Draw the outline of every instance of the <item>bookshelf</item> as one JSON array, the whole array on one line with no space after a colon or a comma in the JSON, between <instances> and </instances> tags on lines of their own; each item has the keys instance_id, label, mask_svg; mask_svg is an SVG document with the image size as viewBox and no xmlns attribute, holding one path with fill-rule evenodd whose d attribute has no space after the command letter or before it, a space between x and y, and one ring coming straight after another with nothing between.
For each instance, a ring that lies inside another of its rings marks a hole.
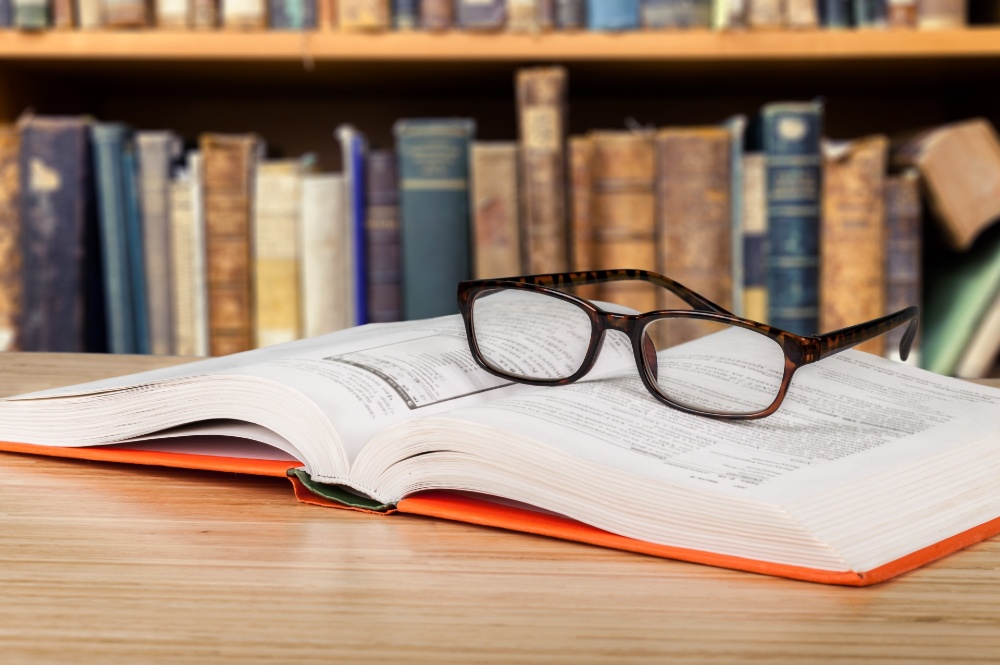
<instances>
[{"instance_id":1,"label":"bookshelf","mask_svg":"<svg viewBox=\"0 0 1000 665\"><path fill-rule=\"evenodd\" d=\"M718 33L703 31L670 32L506 34L396 32L369 34L330 31L290 32L49 31L40 33L0 32L0 121L12 121L28 107L40 114L84 113L145 128L171 128L191 142L201 131L258 132L277 155L316 152L322 169L341 169L339 150L331 132L339 123L352 122L378 146L392 145L391 124L400 117L463 116L476 118L478 139L498 140L516 137L513 71L523 65L560 63L569 69L569 130L576 134L592 128L622 128L627 119L654 126L715 122L737 113L752 114L770 100L826 98L826 135L849 139L873 132L894 133L979 115L1000 126L1000 91L990 84L1000 72L1000 26L973 26L966 29L942 31L799 31Z\"/></svg>"}]
</instances>

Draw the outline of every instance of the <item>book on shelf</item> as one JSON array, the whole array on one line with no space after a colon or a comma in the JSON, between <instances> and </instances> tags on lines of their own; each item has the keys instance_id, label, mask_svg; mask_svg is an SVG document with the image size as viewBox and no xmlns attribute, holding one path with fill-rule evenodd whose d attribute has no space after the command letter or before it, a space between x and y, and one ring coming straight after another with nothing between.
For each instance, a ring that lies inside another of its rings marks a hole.
<instances>
[{"instance_id":1,"label":"book on shelf","mask_svg":"<svg viewBox=\"0 0 1000 665\"><path fill-rule=\"evenodd\" d=\"M803 30L810 30L817 29L820 23L817 4L817 0L785 0L784 15L784 24L787 28Z\"/></svg>"},{"instance_id":2,"label":"book on shelf","mask_svg":"<svg viewBox=\"0 0 1000 665\"><path fill-rule=\"evenodd\" d=\"M351 325L361 325L368 322L368 279L366 238L365 233L366 203L366 187L368 143L366 137L351 124L343 124L337 128L335 135L340 146L345 188L343 201L345 208L343 220L346 226L347 252L345 283L352 288L349 301Z\"/></svg>"},{"instance_id":3,"label":"book on shelf","mask_svg":"<svg viewBox=\"0 0 1000 665\"><path fill-rule=\"evenodd\" d=\"M523 5L514 0L458 0L456 4L456 26L464 30L477 31L499 31L507 24L508 12L508 6L514 18L513 12ZM533 2L528 4L534 9Z\"/></svg>"},{"instance_id":4,"label":"book on shelf","mask_svg":"<svg viewBox=\"0 0 1000 665\"><path fill-rule=\"evenodd\" d=\"M589 136L578 135L569 137L567 142L569 195L568 199L570 206L569 223L571 243L570 264L573 271L587 271L595 268L596 253L594 220L592 210L592 188L593 172L592 168L593 142ZM592 297L596 297L596 287L592 285L584 288ZM578 288L577 293L583 296L584 292Z\"/></svg>"},{"instance_id":5,"label":"book on shelf","mask_svg":"<svg viewBox=\"0 0 1000 665\"><path fill-rule=\"evenodd\" d=\"M49 25L49 8L47 0L11 0L12 6L12 25L19 29L27 31L37 31L46 29Z\"/></svg>"},{"instance_id":6,"label":"book on shelf","mask_svg":"<svg viewBox=\"0 0 1000 665\"><path fill-rule=\"evenodd\" d=\"M397 30L414 30L420 27L420 0L392 0L392 27Z\"/></svg>"},{"instance_id":7,"label":"book on shelf","mask_svg":"<svg viewBox=\"0 0 1000 665\"><path fill-rule=\"evenodd\" d=\"M919 4L918 17L918 27L927 30L944 30L962 28L967 24L968 0L921 0Z\"/></svg>"},{"instance_id":8,"label":"book on shelf","mask_svg":"<svg viewBox=\"0 0 1000 665\"><path fill-rule=\"evenodd\" d=\"M817 332L818 305L818 252L822 171L820 140L822 133L822 102L769 103L761 112L766 169L766 189L768 241L768 320L771 325L798 334L809 335Z\"/></svg>"},{"instance_id":9,"label":"book on shelf","mask_svg":"<svg viewBox=\"0 0 1000 665\"><path fill-rule=\"evenodd\" d=\"M447 30L454 26L454 7L453 0L420 0L419 15L422 29L433 32L439 32Z\"/></svg>"},{"instance_id":10,"label":"book on shelf","mask_svg":"<svg viewBox=\"0 0 1000 665\"><path fill-rule=\"evenodd\" d=\"M202 193L203 179L200 154L196 151L190 151L187 156L186 167L178 171L171 183L170 233L173 262L171 274L173 279L172 292L172 318L174 325L174 353L180 356L209 356L208 333L208 307L205 232Z\"/></svg>"},{"instance_id":11,"label":"book on shelf","mask_svg":"<svg viewBox=\"0 0 1000 665\"><path fill-rule=\"evenodd\" d=\"M859 322L871 320L886 314L886 259L887 245L884 201L888 138L882 135L874 135L851 141L823 141L822 215L819 242L819 330L828 331L846 328ZM859 344L856 349L880 355L887 353L884 336ZM902 309L914 303L910 301Z\"/></svg>"},{"instance_id":12,"label":"book on shelf","mask_svg":"<svg viewBox=\"0 0 1000 665\"><path fill-rule=\"evenodd\" d=\"M338 0L339 22L339 27L344 30L351 31L381 31L389 28L391 23L390 8L389 0Z\"/></svg>"},{"instance_id":13,"label":"book on shelf","mask_svg":"<svg viewBox=\"0 0 1000 665\"><path fill-rule=\"evenodd\" d=\"M346 223L346 189L343 174L322 173L304 175L303 184L301 243L302 251L302 311L304 336L312 337L351 327L353 286L346 268L348 264L348 231Z\"/></svg>"},{"instance_id":14,"label":"book on shelf","mask_svg":"<svg viewBox=\"0 0 1000 665\"><path fill-rule=\"evenodd\" d=\"M643 27L649 29L710 28L712 24L713 0L643 0L641 7L641 23Z\"/></svg>"},{"instance_id":15,"label":"book on shelf","mask_svg":"<svg viewBox=\"0 0 1000 665\"><path fill-rule=\"evenodd\" d=\"M21 229L19 207L21 182L20 171L20 133L15 125L0 125L0 351L18 350L20 321L23 315L22 302L23 287Z\"/></svg>"},{"instance_id":16,"label":"book on shelf","mask_svg":"<svg viewBox=\"0 0 1000 665\"><path fill-rule=\"evenodd\" d=\"M220 0L220 10L223 28L229 30L257 30L267 28L267 0Z\"/></svg>"},{"instance_id":17,"label":"book on shelf","mask_svg":"<svg viewBox=\"0 0 1000 665\"><path fill-rule=\"evenodd\" d=\"M914 168L919 171L928 198L949 244L956 250L967 249L978 235L1000 216L1000 138L990 122L982 118L975 118L926 130L913 135L895 139L891 160L895 168Z\"/></svg>"},{"instance_id":18,"label":"book on shelf","mask_svg":"<svg viewBox=\"0 0 1000 665\"><path fill-rule=\"evenodd\" d=\"M641 24L641 9L639 0L587 0L586 8L587 20L587 27L593 31L608 31L612 32L633 30L638 29Z\"/></svg>"},{"instance_id":19,"label":"book on shelf","mask_svg":"<svg viewBox=\"0 0 1000 665\"><path fill-rule=\"evenodd\" d=\"M521 164L522 226L525 269L530 274L566 271L569 267L569 240L567 236L565 143L566 123L567 73L563 67L523 68L516 73L516 87L518 127Z\"/></svg>"},{"instance_id":20,"label":"book on shelf","mask_svg":"<svg viewBox=\"0 0 1000 665\"><path fill-rule=\"evenodd\" d=\"M131 283L133 330L135 337L135 352L141 354L151 354L151 338L149 318L148 293L146 285L145 250L143 232L143 221L141 211L141 195L138 170L138 158L134 141L129 140L124 142L122 149L122 187L125 209L125 229L127 245L127 258Z\"/></svg>"},{"instance_id":21,"label":"book on shelf","mask_svg":"<svg viewBox=\"0 0 1000 665\"><path fill-rule=\"evenodd\" d=\"M746 152L742 162L742 187L743 295L742 315L751 320L767 323L768 312L767 301L767 220L766 197L766 169L765 156L760 152Z\"/></svg>"},{"instance_id":22,"label":"book on shelf","mask_svg":"<svg viewBox=\"0 0 1000 665\"><path fill-rule=\"evenodd\" d=\"M749 28L763 30L774 30L782 27L784 19L784 12L783 8L784 4L781 0L747 0L747 24Z\"/></svg>"},{"instance_id":23,"label":"book on shelf","mask_svg":"<svg viewBox=\"0 0 1000 665\"><path fill-rule=\"evenodd\" d=\"M964 252L951 252L939 247L933 261L928 263L927 270L922 357L923 367L935 372L948 375L960 375L972 378L987 376L1000 352L1000 335L997 335L996 311L1000 293L1000 224L994 224L975 241L972 248Z\"/></svg>"},{"instance_id":24,"label":"book on shelf","mask_svg":"<svg viewBox=\"0 0 1000 665\"><path fill-rule=\"evenodd\" d=\"M580 30L586 28L586 0L555 0L555 25L562 30Z\"/></svg>"},{"instance_id":25,"label":"book on shelf","mask_svg":"<svg viewBox=\"0 0 1000 665\"><path fill-rule=\"evenodd\" d=\"M399 120L394 127L399 170L403 299L403 315L407 321L452 313L457 309L452 292L456 283L471 276L468 148L475 135L475 123L469 118Z\"/></svg>"},{"instance_id":26,"label":"book on shelf","mask_svg":"<svg viewBox=\"0 0 1000 665\"><path fill-rule=\"evenodd\" d=\"M192 23L191 4L188 0L156 0L153 9L156 28L162 30L185 30L190 28Z\"/></svg>"},{"instance_id":27,"label":"book on shelf","mask_svg":"<svg viewBox=\"0 0 1000 665\"><path fill-rule=\"evenodd\" d=\"M144 28L149 26L148 8L145 0L100 0L100 7L101 27L110 28Z\"/></svg>"},{"instance_id":28,"label":"book on shelf","mask_svg":"<svg viewBox=\"0 0 1000 665\"><path fill-rule=\"evenodd\" d=\"M518 146L514 141L477 142L472 143L470 154L472 236L474 269L473 274L476 279L503 277L521 274L521 238L519 222L519 193Z\"/></svg>"},{"instance_id":29,"label":"book on shelf","mask_svg":"<svg viewBox=\"0 0 1000 665\"><path fill-rule=\"evenodd\" d=\"M1000 392L851 350L799 370L779 411L764 420L734 422L687 414L655 401L640 383L629 345L605 343L599 364L587 380L561 387L534 387L499 379L479 369L470 354L459 315L421 321L373 325L254 351L0 401L0 448L14 452L289 477L301 502L377 513L415 514L499 527L664 557L822 583L862 586L887 580L1000 532L998 473L1000 469ZM719 381L753 392L767 363L722 332L661 351L661 359L710 368L691 375L689 390L710 389L704 382ZM516 307L504 315L515 335L537 313ZM553 316L551 351L557 355L568 339L561 317Z\"/></svg>"},{"instance_id":30,"label":"book on shelf","mask_svg":"<svg viewBox=\"0 0 1000 665\"><path fill-rule=\"evenodd\" d=\"M905 28L909 29L918 27L919 18L922 7L926 6L926 3L918 3L917 0L888 0L888 10L887 21L889 29L896 29Z\"/></svg>"},{"instance_id":31,"label":"book on shelf","mask_svg":"<svg viewBox=\"0 0 1000 665\"><path fill-rule=\"evenodd\" d=\"M367 293L369 320L374 323L392 322L402 320L401 226L400 221L398 172L396 154L391 150L373 150L368 154L366 184L366 206L365 235L368 277L367 282Z\"/></svg>"},{"instance_id":32,"label":"book on shelf","mask_svg":"<svg viewBox=\"0 0 1000 665\"><path fill-rule=\"evenodd\" d=\"M270 0L269 7L268 21L271 28L282 30L311 30L316 28L318 24L317 17L317 0Z\"/></svg>"},{"instance_id":33,"label":"book on shelf","mask_svg":"<svg viewBox=\"0 0 1000 665\"><path fill-rule=\"evenodd\" d=\"M192 29L197 30L211 30L217 28L220 23L220 0L190 0Z\"/></svg>"},{"instance_id":34,"label":"book on shelf","mask_svg":"<svg viewBox=\"0 0 1000 665\"><path fill-rule=\"evenodd\" d=\"M819 7L819 17L821 25L825 28L832 29L843 29L850 28L853 23L852 11L853 4L853 0L820 0Z\"/></svg>"},{"instance_id":35,"label":"book on shelf","mask_svg":"<svg viewBox=\"0 0 1000 665\"><path fill-rule=\"evenodd\" d=\"M885 271L886 305L885 312L890 313L922 301L923 288L922 251L923 245L922 206L919 187L919 176L914 170L907 170L900 174L887 177L885 183L886 245L886 266ZM895 329L885 335L885 346L888 357L898 360L898 349L904 331ZM920 365L923 332L919 330L912 344L908 363Z\"/></svg>"}]
</instances>

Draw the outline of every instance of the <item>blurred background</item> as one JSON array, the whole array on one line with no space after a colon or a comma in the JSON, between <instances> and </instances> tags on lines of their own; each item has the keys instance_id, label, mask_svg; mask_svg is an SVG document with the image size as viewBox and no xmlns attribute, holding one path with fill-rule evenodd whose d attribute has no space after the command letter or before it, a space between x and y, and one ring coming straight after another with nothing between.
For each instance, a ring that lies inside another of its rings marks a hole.
<instances>
[{"instance_id":1,"label":"blurred background","mask_svg":"<svg viewBox=\"0 0 1000 665\"><path fill-rule=\"evenodd\" d=\"M211 0L0 0L0 350L221 355L365 324L456 313L455 286L460 279L636 267L666 274L740 316L806 335L860 323L914 304L922 306L920 338L909 361L947 375L1000 376L1000 145L995 128L1000 119L1000 2L992 0ZM617 285L582 287L580 295L645 310L686 307L661 293ZM891 358L898 349L899 331L863 348Z\"/></svg>"}]
</instances>

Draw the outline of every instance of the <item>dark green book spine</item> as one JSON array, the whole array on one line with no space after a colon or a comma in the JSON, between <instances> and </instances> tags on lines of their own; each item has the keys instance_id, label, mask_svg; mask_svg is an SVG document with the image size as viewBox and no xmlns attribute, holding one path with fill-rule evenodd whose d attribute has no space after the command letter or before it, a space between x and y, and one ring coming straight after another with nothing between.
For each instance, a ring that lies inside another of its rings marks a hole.
<instances>
[{"instance_id":1,"label":"dark green book spine","mask_svg":"<svg viewBox=\"0 0 1000 665\"><path fill-rule=\"evenodd\" d=\"M468 163L469 146L475 130L474 121L467 119L400 120L394 127L399 162L404 319L411 320L457 313L456 288L459 281L469 279L471 274Z\"/></svg>"},{"instance_id":2,"label":"dark green book spine","mask_svg":"<svg viewBox=\"0 0 1000 665\"><path fill-rule=\"evenodd\" d=\"M763 111L763 134L766 159L766 193L769 255L767 280L769 297L768 314L770 325L802 335L816 334L818 322L818 267L820 208L822 169L820 146L822 131L822 104L818 102L802 103L779 103L766 106Z\"/></svg>"}]
</instances>

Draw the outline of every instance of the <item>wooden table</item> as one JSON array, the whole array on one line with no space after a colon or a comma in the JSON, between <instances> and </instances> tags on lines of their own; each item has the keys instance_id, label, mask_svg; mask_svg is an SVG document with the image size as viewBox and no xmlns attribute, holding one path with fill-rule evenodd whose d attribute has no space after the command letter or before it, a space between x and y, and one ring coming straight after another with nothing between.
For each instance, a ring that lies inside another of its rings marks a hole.
<instances>
[{"instance_id":1,"label":"wooden table","mask_svg":"<svg viewBox=\"0 0 1000 665\"><path fill-rule=\"evenodd\" d=\"M412 517L381 518L297 504L285 481L0 454L0 662L145 663L277 662L484 662L583 663L587 662L940 663L1000 661L1000 539L995 538L885 584L861 589L829 587L658 559L492 529ZM11 394L180 362L169 358L0 354L0 394Z\"/></svg>"}]
</instances>

